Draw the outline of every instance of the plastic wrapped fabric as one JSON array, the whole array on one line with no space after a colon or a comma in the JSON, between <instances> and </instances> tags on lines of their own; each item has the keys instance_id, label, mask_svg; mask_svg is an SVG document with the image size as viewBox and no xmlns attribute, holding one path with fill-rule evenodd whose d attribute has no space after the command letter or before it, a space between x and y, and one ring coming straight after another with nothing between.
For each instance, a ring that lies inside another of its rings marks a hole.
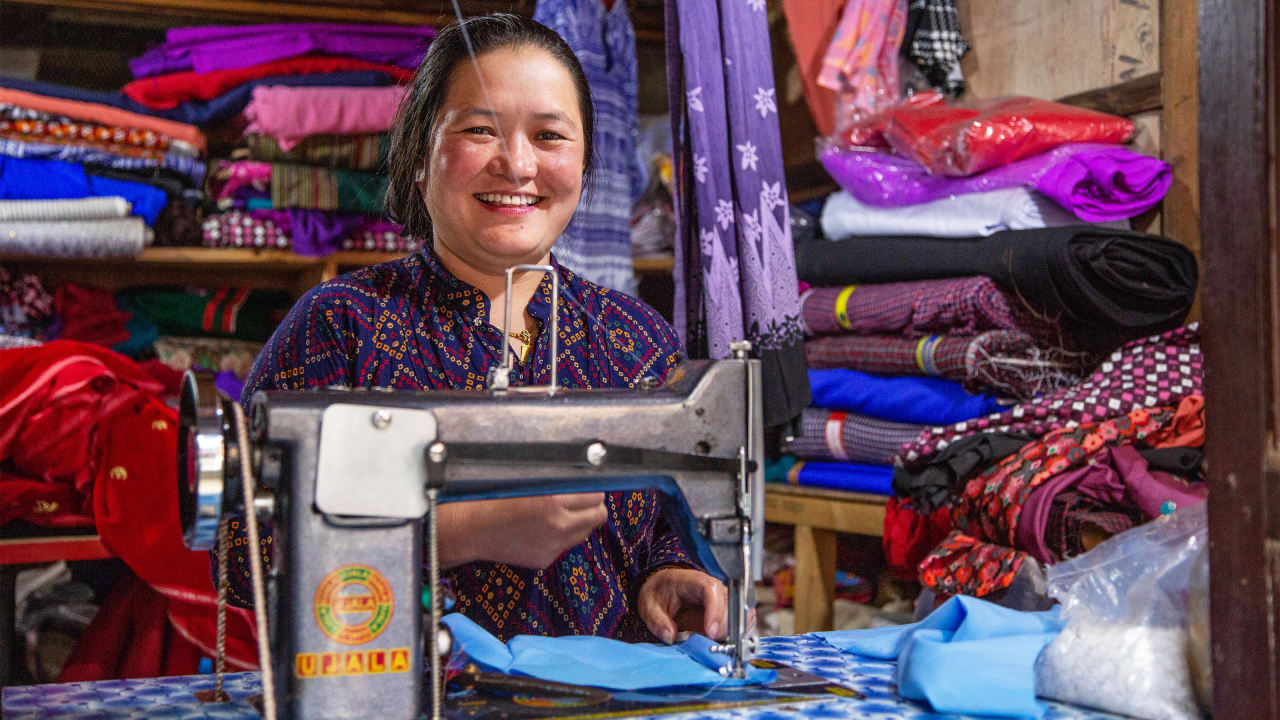
<instances>
[{"instance_id":1,"label":"plastic wrapped fabric","mask_svg":"<svg viewBox=\"0 0 1280 720\"><path fill-rule=\"evenodd\" d=\"M933 89L915 93L903 99L900 105L889 106L878 112L865 114L853 120L838 132L835 139L835 147L852 148L880 148L889 149L890 145L883 135L883 130L890 117L890 111L897 107L925 107L939 104L945 102L945 96Z\"/></svg>"},{"instance_id":2,"label":"plastic wrapped fabric","mask_svg":"<svg viewBox=\"0 0 1280 720\"><path fill-rule=\"evenodd\" d=\"M864 204L879 207L901 207L1018 186L1035 189L1050 198L1082 220L1090 222L1106 222L1130 218L1154 207L1163 197L1172 183L1172 169L1164 161L1136 153L1121 146L1090 143L1069 143L1040 154L963 178L935 175L913 159L891 153L829 148L819 155L823 166L842 188Z\"/></svg>"},{"instance_id":3,"label":"plastic wrapped fabric","mask_svg":"<svg viewBox=\"0 0 1280 720\"><path fill-rule=\"evenodd\" d=\"M1109 539L1083 555L1048 568L1049 593L1061 602L1066 626L1059 637L1042 652L1036 664L1037 691L1043 697L1137 717L1166 720L1192 720L1202 717L1193 687L1188 661L1188 594L1193 563L1207 546L1207 509L1203 503L1177 511Z\"/></svg>"},{"instance_id":4,"label":"plastic wrapped fabric","mask_svg":"<svg viewBox=\"0 0 1280 720\"><path fill-rule=\"evenodd\" d=\"M841 240L855 236L914 235L944 238L964 238L991 235L1002 231L1078 225L1081 220L1046 196L1023 187L1014 187L941 199L917 205L898 208L875 207L862 203L848 193L843 191L832 194L823 207L821 222L824 235L833 240Z\"/></svg>"},{"instance_id":5,"label":"plastic wrapped fabric","mask_svg":"<svg viewBox=\"0 0 1280 720\"><path fill-rule=\"evenodd\" d=\"M942 378L876 375L847 368L810 369L808 373L814 406L851 412L888 421L933 426L943 426L999 412L1001 408L998 398L988 394L973 394L964 389L960 383Z\"/></svg>"},{"instance_id":6,"label":"plastic wrapped fabric","mask_svg":"<svg viewBox=\"0 0 1280 720\"><path fill-rule=\"evenodd\" d=\"M799 278L814 285L844 285L850 283L876 283L976 275L989 276L1006 289L1020 296L1032 310L1057 322L1064 332L1064 343L1095 352L1111 352L1122 343L1177 327L1190 309L1198 281L1198 266L1194 254L1183 245L1164 237L1091 226L1080 226L1002 232L985 238L957 239L920 237L852 238L847 240L808 243L795 248Z\"/></svg>"},{"instance_id":7,"label":"plastic wrapped fabric","mask_svg":"<svg viewBox=\"0 0 1280 720\"><path fill-rule=\"evenodd\" d=\"M819 85L837 91L836 126L841 127L841 106L860 111L873 110L899 97L898 58L906 22L906 4L897 0L853 0L848 2L825 54L817 79Z\"/></svg>"},{"instance_id":8,"label":"plastic wrapped fabric","mask_svg":"<svg viewBox=\"0 0 1280 720\"><path fill-rule=\"evenodd\" d=\"M937 175L966 176L1037 154L1069 142L1123 143L1132 137L1135 125L1128 119L1037 98L1014 96L980 101L968 106L961 105L895 108L883 133L898 153L913 158Z\"/></svg>"},{"instance_id":9,"label":"plastic wrapped fabric","mask_svg":"<svg viewBox=\"0 0 1280 720\"><path fill-rule=\"evenodd\" d=\"M786 445L785 451L804 459L848 461L873 464L890 464L900 448L914 440L924 430L923 426L885 421L837 410L833 411L821 408L805 408L801 415L801 433Z\"/></svg>"}]
</instances>

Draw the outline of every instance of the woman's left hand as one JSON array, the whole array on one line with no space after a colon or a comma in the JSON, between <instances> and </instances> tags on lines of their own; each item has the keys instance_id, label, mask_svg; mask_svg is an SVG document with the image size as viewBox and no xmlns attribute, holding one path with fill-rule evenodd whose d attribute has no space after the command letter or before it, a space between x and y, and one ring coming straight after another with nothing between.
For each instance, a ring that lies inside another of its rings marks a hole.
<instances>
[{"instance_id":1,"label":"woman's left hand","mask_svg":"<svg viewBox=\"0 0 1280 720\"><path fill-rule=\"evenodd\" d=\"M652 574L641 588L638 601L639 615L652 633L668 644L674 643L678 630L699 631L713 640L723 640L727 635L727 589L722 582L699 570L680 568L664 568ZM693 627L682 627L677 624L677 618L683 620L689 615L700 618L700 622L693 620Z\"/></svg>"}]
</instances>

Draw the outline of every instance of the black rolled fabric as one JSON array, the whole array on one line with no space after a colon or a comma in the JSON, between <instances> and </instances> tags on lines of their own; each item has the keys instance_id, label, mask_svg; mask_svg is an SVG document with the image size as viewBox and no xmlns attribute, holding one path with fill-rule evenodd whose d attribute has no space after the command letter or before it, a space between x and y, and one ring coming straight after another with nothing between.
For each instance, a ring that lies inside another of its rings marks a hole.
<instances>
[{"instance_id":1,"label":"black rolled fabric","mask_svg":"<svg viewBox=\"0 0 1280 720\"><path fill-rule=\"evenodd\" d=\"M1032 310L1056 320L1076 348L1106 353L1123 343L1180 326L1191 306L1198 282L1198 265L1192 252L1178 243L1162 236L1091 226L1066 227L1004 231L984 238L860 237L798 245L796 251L798 278L816 286L875 283L986 275L1026 301Z\"/></svg>"},{"instance_id":2,"label":"black rolled fabric","mask_svg":"<svg viewBox=\"0 0 1280 720\"><path fill-rule=\"evenodd\" d=\"M1150 469L1163 471L1184 477L1198 478L1202 476L1202 465L1204 457L1204 452L1201 448L1178 447L1168 448L1142 448L1137 451L1147 462Z\"/></svg>"},{"instance_id":3,"label":"black rolled fabric","mask_svg":"<svg viewBox=\"0 0 1280 720\"><path fill-rule=\"evenodd\" d=\"M894 468L892 484L896 494L910 499L921 512L931 512L962 491L965 483L1032 441L1029 435L1001 432L988 432L970 435L952 443L932 457L927 465L911 470L899 466Z\"/></svg>"}]
</instances>

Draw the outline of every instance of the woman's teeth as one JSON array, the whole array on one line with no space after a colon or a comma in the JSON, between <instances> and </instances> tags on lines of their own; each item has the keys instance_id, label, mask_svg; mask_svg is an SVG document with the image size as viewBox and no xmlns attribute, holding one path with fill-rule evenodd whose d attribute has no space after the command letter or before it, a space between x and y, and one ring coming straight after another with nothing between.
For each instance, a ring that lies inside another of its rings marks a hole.
<instances>
[{"instance_id":1,"label":"woman's teeth","mask_svg":"<svg viewBox=\"0 0 1280 720\"><path fill-rule=\"evenodd\" d=\"M525 195L510 195L491 193L475 194L476 198L483 202L490 204L508 206L525 206L535 204L541 200L539 196Z\"/></svg>"}]
</instances>

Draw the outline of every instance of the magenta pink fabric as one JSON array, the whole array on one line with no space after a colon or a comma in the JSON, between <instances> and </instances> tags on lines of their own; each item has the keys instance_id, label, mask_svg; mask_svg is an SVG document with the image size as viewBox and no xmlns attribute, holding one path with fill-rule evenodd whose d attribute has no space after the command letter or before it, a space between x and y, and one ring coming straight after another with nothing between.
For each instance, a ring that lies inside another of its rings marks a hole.
<instances>
[{"instance_id":1,"label":"magenta pink fabric","mask_svg":"<svg viewBox=\"0 0 1280 720\"><path fill-rule=\"evenodd\" d=\"M274 136L283 150L288 151L308 136L322 134L374 134L388 131L406 90L402 86L368 87L311 87L261 86L254 89L253 98L243 112L249 123L245 133L259 133Z\"/></svg>"}]
</instances>

